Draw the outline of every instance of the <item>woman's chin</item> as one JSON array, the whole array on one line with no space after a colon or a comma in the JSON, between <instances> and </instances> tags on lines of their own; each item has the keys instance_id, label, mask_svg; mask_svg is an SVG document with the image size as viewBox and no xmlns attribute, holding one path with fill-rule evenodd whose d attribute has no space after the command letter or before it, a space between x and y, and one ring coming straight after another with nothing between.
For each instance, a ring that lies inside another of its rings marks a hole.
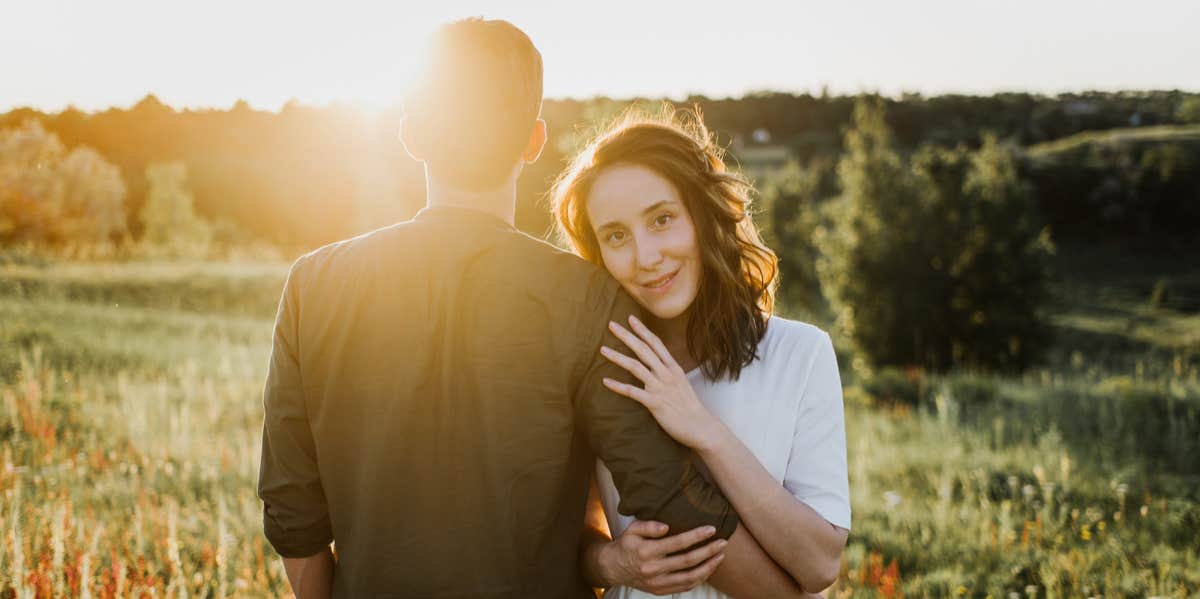
<instances>
[{"instance_id":1,"label":"woman's chin","mask_svg":"<svg viewBox=\"0 0 1200 599\"><path fill-rule=\"evenodd\" d=\"M690 305L691 301L686 301L676 296L675 290L671 290L671 294L664 296L647 293L644 288L633 286L625 286L626 291L630 294L645 311L647 315L659 321L668 321L676 318L684 314Z\"/></svg>"},{"instance_id":2,"label":"woman's chin","mask_svg":"<svg viewBox=\"0 0 1200 599\"><path fill-rule=\"evenodd\" d=\"M687 309L688 305L676 305L680 302L670 302L666 301L654 302L647 302L640 302L647 312L657 320L662 321L668 321L676 318L682 315Z\"/></svg>"}]
</instances>

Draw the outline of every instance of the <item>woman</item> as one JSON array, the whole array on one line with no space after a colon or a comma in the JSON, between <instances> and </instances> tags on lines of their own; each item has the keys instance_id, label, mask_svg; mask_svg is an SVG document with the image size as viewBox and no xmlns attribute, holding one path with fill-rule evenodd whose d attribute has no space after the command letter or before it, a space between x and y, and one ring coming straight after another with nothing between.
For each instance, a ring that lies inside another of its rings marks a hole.
<instances>
[{"instance_id":1,"label":"woman","mask_svg":"<svg viewBox=\"0 0 1200 599\"><path fill-rule=\"evenodd\" d=\"M628 348L602 348L602 354L640 379L642 388L605 380L609 389L645 405L667 432L688 448L736 509L744 525L774 562L808 593L823 590L836 578L850 523L845 440L840 379L830 337L818 327L772 316L777 258L763 244L748 212L750 185L725 168L720 152L699 120L689 128L670 115L659 119L630 115L596 138L556 183L554 201L560 233L583 258L603 265L646 310L648 322L611 323L610 327ZM719 551L711 545L680 552L694 542L693 531L662 539L665 525L637 521L616 511L619 498L606 468L598 464L599 495L614 540L592 544L583 553L583 569L615 597L636 597L648 592L695 598L724 597L718 590L700 583L719 565Z\"/></svg>"}]
</instances>

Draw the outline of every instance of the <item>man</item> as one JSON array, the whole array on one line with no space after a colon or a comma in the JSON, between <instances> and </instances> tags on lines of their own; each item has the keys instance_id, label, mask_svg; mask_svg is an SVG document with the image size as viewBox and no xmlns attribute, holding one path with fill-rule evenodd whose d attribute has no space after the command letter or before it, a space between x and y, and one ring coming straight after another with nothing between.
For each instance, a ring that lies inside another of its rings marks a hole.
<instances>
[{"instance_id":1,"label":"man","mask_svg":"<svg viewBox=\"0 0 1200 599\"><path fill-rule=\"evenodd\" d=\"M611 393L600 382L605 377L632 380L598 353L601 344L621 347L605 326L610 320L624 322L638 307L603 270L514 229L516 182L522 164L536 160L547 136L541 119L542 59L526 35L507 22L470 19L446 25L437 33L428 66L407 98L402 140L411 154L426 165L428 204L413 219L320 248L298 259L291 268L279 307L264 397L265 417L259 489L267 539L283 557L290 582L299 597L590 597L577 563L589 483L597 455L607 463L622 496L622 511L666 523L674 533L711 525L714 538L729 539L723 568L736 563L745 580L726 574L726 588L752 591L772 564L742 528L725 498L693 469L688 452L670 439L640 405Z\"/></svg>"}]
</instances>

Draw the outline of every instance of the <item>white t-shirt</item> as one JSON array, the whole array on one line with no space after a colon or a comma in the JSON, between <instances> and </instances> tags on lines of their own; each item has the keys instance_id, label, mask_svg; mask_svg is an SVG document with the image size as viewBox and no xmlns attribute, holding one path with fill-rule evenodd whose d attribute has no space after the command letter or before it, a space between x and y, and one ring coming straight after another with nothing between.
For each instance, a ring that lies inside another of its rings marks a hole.
<instances>
[{"instance_id":1,"label":"white t-shirt","mask_svg":"<svg viewBox=\"0 0 1200 599\"><path fill-rule=\"evenodd\" d=\"M744 443L771 475L796 497L834 525L850 530L851 525L842 388L836 358L829 335L817 326L772 316L758 348L758 358L742 370L738 381L707 381L698 368L688 373L688 378L701 401ZM597 470L600 494L610 529L615 538L636 518L616 512L619 498L608 469L598 461ZM728 597L707 584L671 597L691 599L714 599ZM630 588L614 587L605 596L621 599L653 596Z\"/></svg>"}]
</instances>

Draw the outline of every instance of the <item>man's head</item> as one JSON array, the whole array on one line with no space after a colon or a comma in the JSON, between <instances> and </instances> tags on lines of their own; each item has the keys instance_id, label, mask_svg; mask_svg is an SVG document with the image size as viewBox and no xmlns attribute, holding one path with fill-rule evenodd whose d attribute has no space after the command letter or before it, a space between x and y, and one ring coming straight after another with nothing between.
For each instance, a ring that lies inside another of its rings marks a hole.
<instances>
[{"instance_id":1,"label":"man's head","mask_svg":"<svg viewBox=\"0 0 1200 599\"><path fill-rule=\"evenodd\" d=\"M410 154L427 164L430 172L441 182L459 189L478 191L494 188L510 180L521 163L535 161L545 141L545 123L539 119L543 88L543 70L541 56L527 35L507 21L470 18L443 25L436 33L423 69L404 99L405 117L401 136Z\"/></svg>"}]
</instances>

